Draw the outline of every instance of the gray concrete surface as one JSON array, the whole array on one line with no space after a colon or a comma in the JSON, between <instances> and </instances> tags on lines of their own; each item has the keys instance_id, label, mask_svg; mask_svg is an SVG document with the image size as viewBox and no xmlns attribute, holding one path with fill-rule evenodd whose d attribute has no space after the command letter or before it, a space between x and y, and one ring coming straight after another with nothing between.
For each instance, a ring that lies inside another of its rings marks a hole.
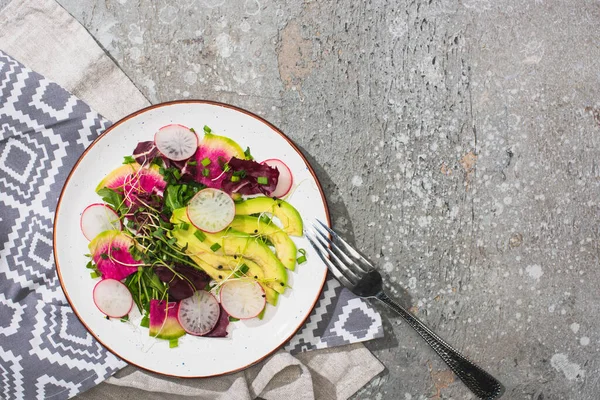
<instances>
[{"instance_id":1,"label":"gray concrete surface","mask_svg":"<svg viewBox=\"0 0 600 400\"><path fill-rule=\"evenodd\" d=\"M232 103L261 114L288 134L313 161L327 193L335 227L349 235L385 272L392 290L439 333L504 381L507 387L506 399L598 399L600 358L599 282L600 232L600 3L596 1L511 0L413 1L349 1L185 0L171 1L59 0L93 35L152 102L184 98L203 98ZM388 370L357 394L356 399L467 399L472 397L428 347L399 319L384 310L387 339L367 344L385 364Z\"/></svg>"}]
</instances>

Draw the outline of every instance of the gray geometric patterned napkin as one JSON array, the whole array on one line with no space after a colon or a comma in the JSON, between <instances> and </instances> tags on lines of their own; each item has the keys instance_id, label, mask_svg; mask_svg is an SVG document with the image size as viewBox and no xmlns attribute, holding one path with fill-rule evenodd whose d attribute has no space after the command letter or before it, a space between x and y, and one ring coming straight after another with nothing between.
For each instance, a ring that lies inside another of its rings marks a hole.
<instances>
[{"instance_id":1,"label":"gray geometric patterned napkin","mask_svg":"<svg viewBox=\"0 0 600 400\"><path fill-rule=\"evenodd\" d=\"M0 399L67 399L100 383L126 364L100 345L80 323L66 300L55 271L52 247L52 225L56 203L66 177L82 152L110 123L92 110L83 102L59 86L27 68L0 50ZM330 276L319 300L308 321L284 348L292 353L359 342L384 336L380 316L367 302L355 297Z\"/></svg>"}]
</instances>

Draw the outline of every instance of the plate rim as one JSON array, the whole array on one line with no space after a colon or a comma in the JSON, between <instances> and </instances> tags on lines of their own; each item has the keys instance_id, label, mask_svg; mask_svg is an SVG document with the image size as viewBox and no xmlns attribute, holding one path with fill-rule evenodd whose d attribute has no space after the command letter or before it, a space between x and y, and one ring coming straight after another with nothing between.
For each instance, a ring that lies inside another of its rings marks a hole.
<instances>
[{"instance_id":1,"label":"plate rim","mask_svg":"<svg viewBox=\"0 0 600 400\"><path fill-rule=\"evenodd\" d=\"M276 352L296 334L309 318L319 299L327 279L328 268L325 268L318 294L304 317L299 320L299 324L294 328L292 333L270 351L247 365L228 371L214 374L182 376L154 370L135 363L120 355L110 347L93 332L84 321L74 306L65 288L57 255L56 243L58 214L62 203L65 190L71 179L72 175L88 152L104 137L117 127L129 120L153 109L184 104L206 104L231 109L256 119L266 125L283 138L301 158L314 179L323 203L328 226L331 226L331 219L328 204L321 184L312 166L303 153L293 141L275 125L258 115L243 108L226 103L211 100L193 99L183 99L170 101L154 104L136 111L122 118L114 123L89 144L76 161L66 178L59 196L53 218L53 239L52 244L55 267L61 288L72 310L85 328L102 346L118 358L129 364L150 372L166 376L187 379L205 378L216 377L230 374L244 370L262 361Z\"/></svg>"}]
</instances>

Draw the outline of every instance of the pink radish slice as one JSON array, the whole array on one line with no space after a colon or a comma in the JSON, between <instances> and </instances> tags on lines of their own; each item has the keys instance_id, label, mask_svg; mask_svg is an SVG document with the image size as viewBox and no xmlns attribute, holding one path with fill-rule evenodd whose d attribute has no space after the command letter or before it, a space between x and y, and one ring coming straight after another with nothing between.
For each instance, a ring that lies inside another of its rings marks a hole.
<instances>
[{"instance_id":1,"label":"pink radish slice","mask_svg":"<svg viewBox=\"0 0 600 400\"><path fill-rule=\"evenodd\" d=\"M206 291L201 290L196 292L189 298L180 301L177 318L179 323L188 334L199 336L209 333L216 325L219 319L220 313L220 308L218 302L212 294Z\"/></svg>"},{"instance_id":2,"label":"pink radish slice","mask_svg":"<svg viewBox=\"0 0 600 400\"><path fill-rule=\"evenodd\" d=\"M290 190L293 184L293 177L290 169L285 163L278 159L269 159L262 162L262 164L265 164L271 167L277 168L279 172L279 176L277 185L275 189L271 194L272 197L280 198L286 195Z\"/></svg>"},{"instance_id":3,"label":"pink radish slice","mask_svg":"<svg viewBox=\"0 0 600 400\"><path fill-rule=\"evenodd\" d=\"M133 299L129 290L124 284L117 280L113 279L103 279L96 284L93 290L93 299L95 304L101 312L110 317L119 318L125 316L131 311L133 304Z\"/></svg>"},{"instance_id":4,"label":"pink radish slice","mask_svg":"<svg viewBox=\"0 0 600 400\"><path fill-rule=\"evenodd\" d=\"M96 203L88 206L83 212L80 219L80 225L83 235L90 241L96 237L100 233L109 230L122 230L122 225L116 212L106 204Z\"/></svg>"},{"instance_id":5,"label":"pink radish slice","mask_svg":"<svg viewBox=\"0 0 600 400\"><path fill-rule=\"evenodd\" d=\"M182 125L176 124L172 124L160 128L154 137L154 142L158 150L166 157L175 161L181 161L190 158L196 151L198 147L198 136L188 128Z\"/></svg>"},{"instance_id":6,"label":"pink radish slice","mask_svg":"<svg viewBox=\"0 0 600 400\"><path fill-rule=\"evenodd\" d=\"M235 318L242 319L247 319L255 317L264 309L266 302L265 292L258 282L248 279L236 279L227 281L221 286L220 293L220 298L222 306L228 314Z\"/></svg>"},{"instance_id":7,"label":"pink radish slice","mask_svg":"<svg viewBox=\"0 0 600 400\"><path fill-rule=\"evenodd\" d=\"M235 215L235 204L232 198L225 192L217 189L207 188L198 192L190 201L187 207L187 215L191 223L198 229L211 233L218 232L226 228L232 222Z\"/></svg>"}]
</instances>

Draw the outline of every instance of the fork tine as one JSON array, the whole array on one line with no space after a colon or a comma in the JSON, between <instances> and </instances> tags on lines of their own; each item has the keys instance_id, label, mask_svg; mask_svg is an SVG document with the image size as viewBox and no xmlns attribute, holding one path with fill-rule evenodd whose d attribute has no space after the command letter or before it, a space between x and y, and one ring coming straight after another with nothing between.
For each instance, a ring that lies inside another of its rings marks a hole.
<instances>
[{"instance_id":1,"label":"fork tine","mask_svg":"<svg viewBox=\"0 0 600 400\"><path fill-rule=\"evenodd\" d=\"M369 266L370 269L374 269L374 267L369 260L364 257L349 244L343 239L334 231L319 219L315 219L328 233L332 235L332 237L340 242L347 252L349 252L353 257L357 258L362 262ZM364 274L370 271L359 264L355 263L356 267L360 269Z\"/></svg>"},{"instance_id":2,"label":"fork tine","mask_svg":"<svg viewBox=\"0 0 600 400\"><path fill-rule=\"evenodd\" d=\"M323 250L320 245L317 244L315 240L311 237L312 233L305 232L305 233L308 240L311 245L315 250L321 259L327 266L332 273L344 286L348 287L352 287L355 285L347 279L324 254Z\"/></svg>"},{"instance_id":3,"label":"fork tine","mask_svg":"<svg viewBox=\"0 0 600 400\"><path fill-rule=\"evenodd\" d=\"M327 253L330 257L330 261L333 261L332 264L336 265L337 269L339 269L351 282L355 283L359 281L360 279L345 263L341 261L337 255L330 249L329 245L335 246L323 234L317 230L313 227L314 231L318 232L315 236L321 246Z\"/></svg>"},{"instance_id":4,"label":"fork tine","mask_svg":"<svg viewBox=\"0 0 600 400\"><path fill-rule=\"evenodd\" d=\"M341 264L339 269L346 270L351 274L355 281L359 281L365 271L361 268L357 266L356 262L347 255L343 250L338 247L336 243L329 239L329 238L325 233L321 231L319 227L312 224L313 230L318 233L316 236L326 248L331 255ZM339 257L343 258L345 261L340 261ZM329 250L329 248L333 249L335 252Z\"/></svg>"}]
</instances>

